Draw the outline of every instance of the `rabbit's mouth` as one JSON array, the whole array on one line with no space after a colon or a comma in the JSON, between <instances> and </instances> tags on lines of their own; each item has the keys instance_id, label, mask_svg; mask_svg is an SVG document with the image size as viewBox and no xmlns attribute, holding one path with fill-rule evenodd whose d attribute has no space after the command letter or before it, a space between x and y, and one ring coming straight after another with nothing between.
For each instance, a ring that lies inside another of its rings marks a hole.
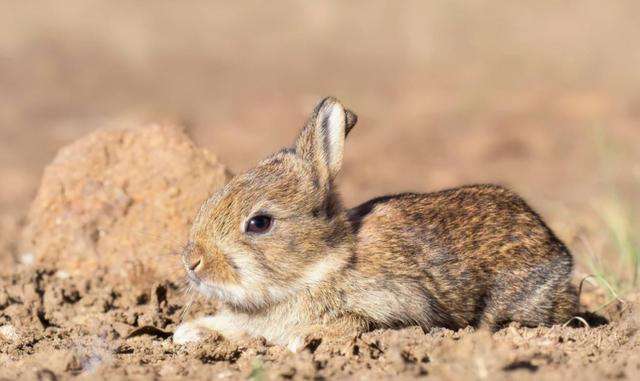
<instances>
[{"instance_id":1,"label":"rabbit's mouth","mask_svg":"<svg viewBox=\"0 0 640 381\"><path fill-rule=\"evenodd\" d=\"M187 270L187 279L190 285L191 285L199 289L199 288L203 283L203 281L197 276L195 272L191 270Z\"/></svg>"},{"instance_id":2,"label":"rabbit's mouth","mask_svg":"<svg viewBox=\"0 0 640 381\"><path fill-rule=\"evenodd\" d=\"M217 298L217 294L215 291L215 287L205 282L201 279L192 271L187 271L187 277L190 284L195 287L198 292L203 295L209 298Z\"/></svg>"},{"instance_id":3,"label":"rabbit's mouth","mask_svg":"<svg viewBox=\"0 0 640 381\"><path fill-rule=\"evenodd\" d=\"M238 284L210 282L200 277L193 271L188 270L187 273L187 278L189 282L199 293L208 298L217 300L243 310L255 310L265 307L269 303L262 293L249 291L248 289Z\"/></svg>"}]
</instances>

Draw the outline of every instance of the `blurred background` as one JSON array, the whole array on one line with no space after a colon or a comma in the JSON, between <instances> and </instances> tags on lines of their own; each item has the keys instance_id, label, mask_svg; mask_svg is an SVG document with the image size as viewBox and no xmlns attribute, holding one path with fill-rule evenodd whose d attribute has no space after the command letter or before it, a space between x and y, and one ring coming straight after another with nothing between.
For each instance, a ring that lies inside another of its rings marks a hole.
<instances>
[{"instance_id":1,"label":"blurred background","mask_svg":"<svg viewBox=\"0 0 640 381\"><path fill-rule=\"evenodd\" d=\"M236 174L292 140L319 98L334 94L361 117L347 144L345 167L340 180L346 204L353 205L380 194L407 191L425 192L467 183L486 182L505 184L525 196L571 247L578 261L578 274L595 274L603 290L620 292L637 280L639 255L637 214L640 195L640 2L632 0L450 1L206 2L191 1L123 2L69 0L62 2L0 2L0 213L5 243L11 241L37 189L42 170L62 146L95 129L121 120L166 121L182 123L197 143L212 150Z\"/></svg>"}]
</instances>

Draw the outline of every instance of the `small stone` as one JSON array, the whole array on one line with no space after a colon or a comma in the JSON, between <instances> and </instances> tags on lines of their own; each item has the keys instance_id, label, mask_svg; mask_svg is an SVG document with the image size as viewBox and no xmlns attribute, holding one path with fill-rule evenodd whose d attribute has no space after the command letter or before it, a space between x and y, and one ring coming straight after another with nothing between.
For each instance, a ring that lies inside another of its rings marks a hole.
<instances>
[{"instance_id":1,"label":"small stone","mask_svg":"<svg viewBox=\"0 0 640 381\"><path fill-rule=\"evenodd\" d=\"M20 263L21 263L25 265L31 265L34 263L35 259L34 253L28 252L23 254L19 256Z\"/></svg>"},{"instance_id":2,"label":"small stone","mask_svg":"<svg viewBox=\"0 0 640 381\"><path fill-rule=\"evenodd\" d=\"M67 271L61 271L63 270L55 272L55 276L59 279L67 279L71 276L70 275Z\"/></svg>"},{"instance_id":3,"label":"small stone","mask_svg":"<svg viewBox=\"0 0 640 381\"><path fill-rule=\"evenodd\" d=\"M0 337L2 337L7 340L14 342L18 340L19 339L19 335L17 331L14 326L10 325L4 325L0 326Z\"/></svg>"}]
</instances>

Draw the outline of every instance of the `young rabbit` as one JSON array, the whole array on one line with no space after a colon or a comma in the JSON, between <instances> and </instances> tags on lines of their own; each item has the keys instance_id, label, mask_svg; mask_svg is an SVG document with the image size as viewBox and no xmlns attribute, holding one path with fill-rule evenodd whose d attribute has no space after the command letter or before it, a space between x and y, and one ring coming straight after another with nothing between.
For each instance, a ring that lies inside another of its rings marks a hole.
<instances>
[{"instance_id":1,"label":"young rabbit","mask_svg":"<svg viewBox=\"0 0 640 381\"><path fill-rule=\"evenodd\" d=\"M214 330L232 340L243 335L260 336L295 351L305 346L306 340L326 332L357 333L377 327L421 326L425 329L438 326L455 329L471 325L496 329L513 320L527 326L560 324L569 320L577 310L577 295L570 281L572 257L565 246L526 203L514 193L495 185L475 185L425 194L410 193L376 198L352 209L344 209L334 181L341 167L345 139L358 118L333 98L327 98L319 103L292 147L283 149L233 180L204 203L195 219L188 244L182 255L190 282L203 294L221 301L223 306L215 316L205 317L180 325L173 336L176 343L201 340L207 330Z\"/></svg>"}]
</instances>

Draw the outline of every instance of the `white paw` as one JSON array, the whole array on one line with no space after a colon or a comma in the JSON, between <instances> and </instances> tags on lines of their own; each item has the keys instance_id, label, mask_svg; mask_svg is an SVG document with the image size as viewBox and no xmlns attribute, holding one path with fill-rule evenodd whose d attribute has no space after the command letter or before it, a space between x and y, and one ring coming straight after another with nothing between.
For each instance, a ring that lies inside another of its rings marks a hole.
<instances>
[{"instance_id":1,"label":"white paw","mask_svg":"<svg viewBox=\"0 0 640 381\"><path fill-rule=\"evenodd\" d=\"M178 326L173 335L173 339L174 343L178 344L182 344L198 342L204 339L206 335L206 331L203 327L193 323L194 322L188 322L182 324Z\"/></svg>"},{"instance_id":2,"label":"white paw","mask_svg":"<svg viewBox=\"0 0 640 381\"><path fill-rule=\"evenodd\" d=\"M296 353L300 351L304 346L304 341L302 337L298 336L290 340L287 346L287 347L291 352Z\"/></svg>"}]
</instances>

